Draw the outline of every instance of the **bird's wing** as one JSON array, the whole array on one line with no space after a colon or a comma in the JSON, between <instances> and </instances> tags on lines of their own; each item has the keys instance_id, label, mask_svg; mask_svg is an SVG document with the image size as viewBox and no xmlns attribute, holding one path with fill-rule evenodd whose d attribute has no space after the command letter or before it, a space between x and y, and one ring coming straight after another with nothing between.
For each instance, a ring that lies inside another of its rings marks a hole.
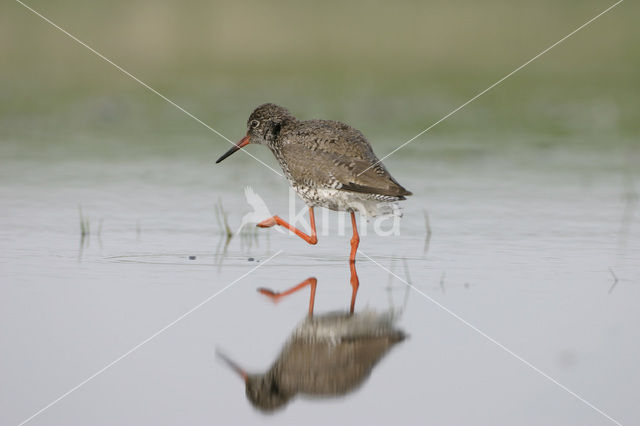
<instances>
[{"instance_id":1,"label":"bird's wing","mask_svg":"<svg viewBox=\"0 0 640 426\"><path fill-rule=\"evenodd\" d=\"M367 338L357 338L350 340L345 339L337 343L322 341L293 341L282 353L280 359L280 385L285 389L312 395L341 395L352 391L365 381L375 366L401 338L396 336L376 336Z\"/></svg>"},{"instance_id":2,"label":"bird's wing","mask_svg":"<svg viewBox=\"0 0 640 426\"><path fill-rule=\"evenodd\" d=\"M349 191L399 197L411 195L411 193L401 186L389 173L381 163L376 163L377 159L372 152L363 158L359 155L354 155L353 150L341 150L330 144L307 144L297 143L292 140L282 144L281 151L292 178L297 181L309 186L340 189ZM361 146L357 150L365 150ZM312 159L311 166L308 159Z\"/></svg>"}]
</instances>

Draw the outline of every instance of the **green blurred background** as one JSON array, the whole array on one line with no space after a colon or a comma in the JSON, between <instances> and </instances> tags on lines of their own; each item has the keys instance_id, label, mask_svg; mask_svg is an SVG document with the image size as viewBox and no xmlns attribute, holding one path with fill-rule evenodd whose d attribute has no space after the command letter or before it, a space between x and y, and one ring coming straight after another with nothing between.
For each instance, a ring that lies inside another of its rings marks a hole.
<instances>
[{"instance_id":1,"label":"green blurred background","mask_svg":"<svg viewBox=\"0 0 640 426\"><path fill-rule=\"evenodd\" d=\"M612 4L608 1L430 1L426 2L194 1L53 1L31 0L26 3L233 140L243 136L247 115L259 103L274 102L288 107L298 118L326 118L344 121L365 132L381 157ZM215 159L229 144L17 3L9 0L0 6L0 138L3 157L73 158L129 158L180 155ZM626 1L397 153L400 158L439 154L498 153L526 149L627 153L638 145L639 34L637 2Z\"/></svg>"}]
</instances>

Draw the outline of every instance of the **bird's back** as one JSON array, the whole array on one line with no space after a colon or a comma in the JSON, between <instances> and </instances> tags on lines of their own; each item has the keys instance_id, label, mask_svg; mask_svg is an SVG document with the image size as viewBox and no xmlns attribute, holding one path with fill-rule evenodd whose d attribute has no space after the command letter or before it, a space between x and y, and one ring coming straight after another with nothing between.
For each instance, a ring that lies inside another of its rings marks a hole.
<instances>
[{"instance_id":1,"label":"bird's back","mask_svg":"<svg viewBox=\"0 0 640 426\"><path fill-rule=\"evenodd\" d=\"M354 315L334 312L306 319L295 329L277 361L273 372L277 377L279 386L291 393L300 393L310 395L340 395L352 391L364 382L380 359L396 344L405 339L405 333L394 327L395 317L389 312L365 311Z\"/></svg>"},{"instance_id":2,"label":"bird's back","mask_svg":"<svg viewBox=\"0 0 640 426\"><path fill-rule=\"evenodd\" d=\"M344 155L350 158L372 161L378 161L369 143L360 131L344 123L330 120L308 120L306 121L298 121L292 135L298 142L312 150L317 150L338 155Z\"/></svg>"},{"instance_id":3,"label":"bird's back","mask_svg":"<svg viewBox=\"0 0 640 426\"><path fill-rule=\"evenodd\" d=\"M326 341L310 341L300 340L291 342L279 359L280 365L278 371L278 384L289 392L310 395L336 396L345 394L358 388L370 375L374 367L394 345L405 338L400 332L388 335L360 337L344 339L337 343L333 343Z\"/></svg>"},{"instance_id":4,"label":"bird's back","mask_svg":"<svg viewBox=\"0 0 640 426\"><path fill-rule=\"evenodd\" d=\"M367 140L361 132L341 122L325 120L294 121L283 128L280 135L275 153L283 168L293 183L318 188L328 188L353 192L401 198L411 194L396 181L379 161Z\"/></svg>"}]
</instances>

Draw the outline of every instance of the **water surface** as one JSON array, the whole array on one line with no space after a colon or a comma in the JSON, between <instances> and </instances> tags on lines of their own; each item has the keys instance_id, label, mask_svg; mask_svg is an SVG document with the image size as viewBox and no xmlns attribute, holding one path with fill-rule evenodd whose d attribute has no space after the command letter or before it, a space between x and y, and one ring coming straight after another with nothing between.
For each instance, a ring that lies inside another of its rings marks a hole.
<instances>
[{"instance_id":1,"label":"water surface","mask_svg":"<svg viewBox=\"0 0 640 426\"><path fill-rule=\"evenodd\" d=\"M405 155L386 161L396 178L416 195L406 202L400 236L382 237L370 234L362 238L360 250L424 293L410 292L398 324L410 337L381 360L362 387L340 399L294 399L284 409L266 417L246 401L243 383L214 356L219 347L252 372L267 370L296 324L307 314L308 292L304 290L275 305L255 290L262 286L282 291L311 276L318 278L315 313L348 310L351 293L347 260L349 234L341 237L335 213L330 216L329 233L314 247L270 229L233 238L226 246L213 209L220 198L234 230L248 209L241 190L248 183L265 198L273 211L287 213L286 183L267 169L237 155L218 167L208 158L49 161L17 157L3 163L1 183L2 334L2 424L18 423L258 264L257 269L187 317L33 420L33 424L189 424L274 422L284 424L365 421L376 424L394 422L448 424L608 424L606 419L425 298L432 298L618 420L629 424L638 418L633 396L639 384L637 310L640 248L634 182L620 156L603 153L569 155L561 150L531 149L522 154L438 155L417 160ZM406 285L363 255L356 262L361 283L355 309L385 310L404 305ZM78 204L90 224L90 234L81 242ZM428 212L433 235L427 246L424 210Z\"/></svg>"}]
</instances>

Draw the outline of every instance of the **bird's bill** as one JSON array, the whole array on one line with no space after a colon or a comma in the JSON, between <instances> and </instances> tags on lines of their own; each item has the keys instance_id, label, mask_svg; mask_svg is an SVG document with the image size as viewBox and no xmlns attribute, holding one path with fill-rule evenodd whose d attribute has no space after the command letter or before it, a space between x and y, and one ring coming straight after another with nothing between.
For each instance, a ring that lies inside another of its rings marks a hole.
<instances>
[{"instance_id":1,"label":"bird's bill","mask_svg":"<svg viewBox=\"0 0 640 426\"><path fill-rule=\"evenodd\" d=\"M216 161L216 164L219 163L240 149L245 146L249 144L250 140L250 139L249 135L247 135L238 142L230 149L224 154Z\"/></svg>"},{"instance_id":2,"label":"bird's bill","mask_svg":"<svg viewBox=\"0 0 640 426\"><path fill-rule=\"evenodd\" d=\"M234 371L246 382L248 377L248 376L247 372L225 355L220 352L217 352L217 355Z\"/></svg>"}]
</instances>

